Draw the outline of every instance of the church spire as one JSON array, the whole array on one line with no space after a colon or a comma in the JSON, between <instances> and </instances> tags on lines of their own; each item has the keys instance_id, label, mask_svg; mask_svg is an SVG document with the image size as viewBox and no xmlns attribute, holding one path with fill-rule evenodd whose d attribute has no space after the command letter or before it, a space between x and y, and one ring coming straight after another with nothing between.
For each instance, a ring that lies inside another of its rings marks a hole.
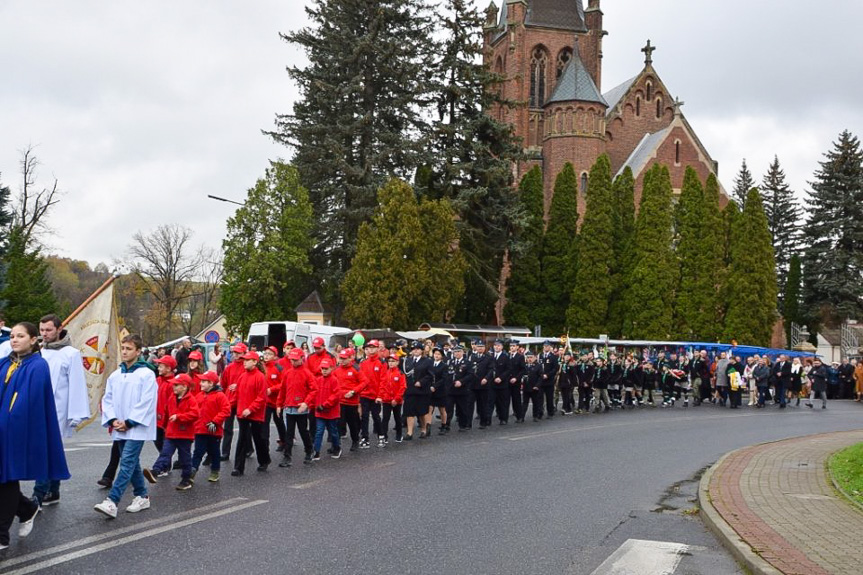
<instances>
[{"instance_id":1,"label":"church spire","mask_svg":"<svg viewBox=\"0 0 863 575\"><path fill-rule=\"evenodd\" d=\"M645 47L641 50L645 55L645 65L648 66L652 65L653 60L652 57L653 52L656 50L656 47L651 45L650 39L648 39Z\"/></svg>"}]
</instances>

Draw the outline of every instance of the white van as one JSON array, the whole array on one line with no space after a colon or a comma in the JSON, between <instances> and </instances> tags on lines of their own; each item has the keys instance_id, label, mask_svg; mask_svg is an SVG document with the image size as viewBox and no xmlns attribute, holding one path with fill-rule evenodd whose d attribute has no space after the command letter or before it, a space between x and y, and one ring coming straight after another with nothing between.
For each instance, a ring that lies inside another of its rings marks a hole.
<instances>
[{"instance_id":1,"label":"white van","mask_svg":"<svg viewBox=\"0 0 863 575\"><path fill-rule=\"evenodd\" d=\"M317 337L323 338L327 349L331 350L338 344L347 346L347 335L353 332L350 328L333 326L327 326L299 323L291 321L266 321L251 324L246 342L260 351L270 346L275 346L281 356L284 343L292 339L298 348L305 342L311 350L313 339Z\"/></svg>"}]
</instances>

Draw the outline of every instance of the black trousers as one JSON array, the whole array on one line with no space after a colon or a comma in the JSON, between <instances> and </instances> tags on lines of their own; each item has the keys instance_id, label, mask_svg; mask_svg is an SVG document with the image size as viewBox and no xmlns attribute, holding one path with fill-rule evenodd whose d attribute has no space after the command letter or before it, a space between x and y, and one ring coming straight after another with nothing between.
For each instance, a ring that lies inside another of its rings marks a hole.
<instances>
[{"instance_id":1,"label":"black trousers","mask_svg":"<svg viewBox=\"0 0 863 575\"><path fill-rule=\"evenodd\" d=\"M377 436L382 435L381 426L381 405L375 402L375 400L368 398L360 398L360 404L362 408L361 430L360 434L362 438L368 440L369 436L369 417L371 416L373 424L373 433Z\"/></svg>"},{"instance_id":2,"label":"black trousers","mask_svg":"<svg viewBox=\"0 0 863 575\"><path fill-rule=\"evenodd\" d=\"M37 506L20 491L20 486L19 481L12 481L4 483L0 483L0 544L9 545L9 530L16 516L18 517L19 521L25 521L30 519L36 511Z\"/></svg>"},{"instance_id":3,"label":"black trousers","mask_svg":"<svg viewBox=\"0 0 863 575\"><path fill-rule=\"evenodd\" d=\"M230 455L234 432L234 427L236 416L236 406L232 406L231 413L223 422L223 429L222 448L221 450L223 458Z\"/></svg>"},{"instance_id":4,"label":"black trousers","mask_svg":"<svg viewBox=\"0 0 863 575\"><path fill-rule=\"evenodd\" d=\"M112 445L109 463L103 472L102 477L111 481L115 479L121 456L120 442L114 441ZM164 430L163 435L164 437Z\"/></svg>"},{"instance_id":5,"label":"black trousers","mask_svg":"<svg viewBox=\"0 0 863 575\"><path fill-rule=\"evenodd\" d=\"M154 440L154 444L157 449L160 454L164 445L165 433L165 429L157 427L157 438ZM117 460L119 463L119 453Z\"/></svg>"},{"instance_id":6,"label":"black trousers","mask_svg":"<svg viewBox=\"0 0 863 575\"><path fill-rule=\"evenodd\" d=\"M542 418L543 414L543 392L542 388L535 389L531 388L526 388L523 392L523 408L525 416L529 401L532 405L532 414L534 418ZM553 392L553 388L550 388Z\"/></svg>"},{"instance_id":7,"label":"black trousers","mask_svg":"<svg viewBox=\"0 0 863 575\"><path fill-rule=\"evenodd\" d=\"M267 406L266 409L263 430L266 443L269 447L270 435L270 422L271 420L275 422L279 443L284 444L286 433L286 429L284 419L276 414L276 407Z\"/></svg>"},{"instance_id":8,"label":"black trousers","mask_svg":"<svg viewBox=\"0 0 863 575\"><path fill-rule=\"evenodd\" d=\"M474 389L473 393L475 400L475 404L476 412L479 417L480 425L485 426L490 425L491 419L491 414L488 409L488 404L489 390L484 385L482 388Z\"/></svg>"},{"instance_id":9,"label":"black trousers","mask_svg":"<svg viewBox=\"0 0 863 575\"><path fill-rule=\"evenodd\" d=\"M457 424L459 429L472 428L472 421L473 411L471 407L471 395L466 392L458 395L451 395L450 397L454 406L454 412L456 416Z\"/></svg>"},{"instance_id":10,"label":"black trousers","mask_svg":"<svg viewBox=\"0 0 863 575\"><path fill-rule=\"evenodd\" d=\"M550 386L542 387L542 392L545 397L546 410L549 417L553 417L556 412L556 406L554 400L554 386L552 385Z\"/></svg>"},{"instance_id":11,"label":"black trousers","mask_svg":"<svg viewBox=\"0 0 863 575\"><path fill-rule=\"evenodd\" d=\"M390 418L392 416L394 420L395 428L395 437L398 439L402 437L403 422L402 419L402 405L400 404L394 406L390 403L384 403L382 406L382 413L383 413L381 426L383 431L382 435L386 438L388 437L388 433Z\"/></svg>"},{"instance_id":12,"label":"black trousers","mask_svg":"<svg viewBox=\"0 0 863 575\"><path fill-rule=\"evenodd\" d=\"M494 388L494 397L495 407L498 419L503 422L508 421L510 409L510 390L508 385L505 384L502 386Z\"/></svg>"},{"instance_id":13,"label":"black trousers","mask_svg":"<svg viewBox=\"0 0 863 575\"><path fill-rule=\"evenodd\" d=\"M729 389L730 407L740 407L742 403L742 388L738 387L737 391Z\"/></svg>"},{"instance_id":14,"label":"black trousers","mask_svg":"<svg viewBox=\"0 0 863 575\"><path fill-rule=\"evenodd\" d=\"M573 388L570 386L560 386L560 394L562 401L562 408L564 412L572 412L573 410L574 397L573 396Z\"/></svg>"},{"instance_id":15,"label":"black trousers","mask_svg":"<svg viewBox=\"0 0 863 575\"><path fill-rule=\"evenodd\" d=\"M353 443L357 443L359 441L360 419L359 410L359 406L355 405L340 405L340 433L344 435L341 430L350 431L350 436Z\"/></svg>"},{"instance_id":16,"label":"black trousers","mask_svg":"<svg viewBox=\"0 0 863 575\"><path fill-rule=\"evenodd\" d=\"M292 453L293 444L295 436L295 431L298 431L304 447L304 452L307 454L311 453L313 445L309 430L310 418L308 414L285 414L286 422L286 437L284 453L285 457L290 457Z\"/></svg>"},{"instance_id":17,"label":"black trousers","mask_svg":"<svg viewBox=\"0 0 863 575\"><path fill-rule=\"evenodd\" d=\"M520 384L515 384L510 386L509 390L512 409L512 411L517 419L522 419L523 417L522 393Z\"/></svg>"},{"instance_id":18,"label":"black trousers","mask_svg":"<svg viewBox=\"0 0 863 575\"><path fill-rule=\"evenodd\" d=\"M581 386L579 396L578 409L588 412L590 409L590 402L592 395L592 388L589 386Z\"/></svg>"},{"instance_id":19,"label":"black trousers","mask_svg":"<svg viewBox=\"0 0 863 575\"><path fill-rule=\"evenodd\" d=\"M269 449L264 436L264 422L255 421L248 419L238 418L239 424L239 434L235 452L234 469L244 472L245 468L246 454L250 449L253 443L257 456L257 461L260 466L270 465L271 461L269 453Z\"/></svg>"}]
</instances>

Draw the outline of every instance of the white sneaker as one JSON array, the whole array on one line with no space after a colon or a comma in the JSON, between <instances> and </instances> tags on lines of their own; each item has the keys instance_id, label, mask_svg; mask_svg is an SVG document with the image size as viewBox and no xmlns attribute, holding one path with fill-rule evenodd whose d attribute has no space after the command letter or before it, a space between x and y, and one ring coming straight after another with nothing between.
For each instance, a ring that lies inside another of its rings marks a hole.
<instances>
[{"instance_id":1,"label":"white sneaker","mask_svg":"<svg viewBox=\"0 0 863 575\"><path fill-rule=\"evenodd\" d=\"M149 497L145 497L135 496L130 505L126 508L126 512L131 513L136 513L150 508L150 501Z\"/></svg>"},{"instance_id":2,"label":"white sneaker","mask_svg":"<svg viewBox=\"0 0 863 575\"><path fill-rule=\"evenodd\" d=\"M20 523L19 529L18 533L19 537L24 538L28 536L32 532L34 524L35 519L38 514L41 510L41 507L37 507L33 515L29 520L21 522Z\"/></svg>"},{"instance_id":3,"label":"white sneaker","mask_svg":"<svg viewBox=\"0 0 863 575\"><path fill-rule=\"evenodd\" d=\"M94 508L96 511L105 515L112 519L117 517L117 506L110 498L106 498L103 502L95 505Z\"/></svg>"},{"instance_id":4,"label":"white sneaker","mask_svg":"<svg viewBox=\"0 0 863 575\"><path fill-rule=\"evenodd\" d=\"M6 549L8 549L9 545L8 544L4 544L0 543L0 551L2 551Z\"/></svg>"}]
</instances>

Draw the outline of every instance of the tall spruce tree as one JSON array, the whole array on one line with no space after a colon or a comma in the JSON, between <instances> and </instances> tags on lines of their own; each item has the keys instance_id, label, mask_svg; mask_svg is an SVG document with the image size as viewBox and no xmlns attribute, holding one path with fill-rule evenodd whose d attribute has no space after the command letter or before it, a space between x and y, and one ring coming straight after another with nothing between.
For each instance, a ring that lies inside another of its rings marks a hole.
<instances>
[{"instance_id":1,"label":"tall spruce tree","mask_svg":"<svg viewBox=\"0 0 863 575\"><path fill-rule=\"evenodd\" d=\"M476 323L495 323L495 305L501 297L501 275L505 254L523 251L517 244L516 231L527 226L512 179L512 162L519 157L520 147L510 124L500 122L485 112L497 105L509 106L508 102L501 101L496 88L501 80L482 63L484 18L469 0L446 0L441 4L440 21L442 27L441 42L434 68L434 99L436 114L432 129L431 148L434 156L423 177L417 179L417 192L432 198L449 198L457 212L461 249L468 263L468 283L463 304L457 314L457 320Z\"/></svg>"},{"instance_id":2,"label":"tall spruce tree","mask_svg":"<svg viewBox=\"0 0 863 575\"><path fill-rule=\"evenodd\" d=\"M724 326L731 296L730 290L732 281L731 274L731 251L733 232L741 215L741 213L735 201L729 201L722 212L721 218L722 224L721 241L718 245L718 250L721 254L721 266L719 274L719 323L721 335L725 334Z\"/></svg>"},{"instance_id":3,"label":"tall spruce tree","mask_svg":"<svg viewBox=\"0 0 863 575\"><path fill-rule=\"evenodd\" d=\"M732 198L737 204L741 212L745 206L745 201L749 192L755 185L755 181L745 159L743 159L741 167L734 180L734 187L732 191Z\"/></svg>"},{"instance_id":4,"label":"tall spruce tree","mask_svg":"<svg viewBox=\"0 0 863 575\"><path fill-rule=\"evenodd\" d=\"M429 130L425 110L431 97L431 72L435 48L427 3L420 0L313 0L306 9L310 25L282 35L284 40L305 52L309 63L306 67L290 66L287 72L301 92L290 114L277 114L274 130L266 133L295 151L292 163L299 169L302 184L308 189L315 217L314 233L315 247L311 256L316 279L329 301L337 301L338 286L352 259L360 224L370 218L376 206L376 191L390 176L412 176L418 166L428 163L428 148L420 136Z\"/></svg>"},{"instance_id":5,"label":"tall spruce tree","mask_svg":"<svg viewBox=\"0 0 863 575\"><path fill-rule=\"evenodd\" d=\"M543 302L541 269L541 254L544 222L543 217L543 179L540 167L536 165L522 177L519 187L519 201L525 217L525 225L517 231L516 238L519 250L511 252L511 269L506 292L507 302L504 312L505 322L511 325L526 326L532 328L541 322L539 311Z\"/></svg>"},{"instance_id":6,"label":"tall spruce tree","mask_svg":"<svg viewBox=\"0 0 863 575\"><path fill-rule=\"evenodd\" d=\"M786 279L789 272L790 260L799 248L802 213L793 192L787 183L785 174L776 155L767 172L763 178L761 190L766 215L774 249L780 300L784 299Z\"/></svg>"},{"instance_id":7,"label":"tall spruce tree","mask_svg":"<svg viewBox=\"0 0 863 575\"><path fill-rule=\"evenodd\" d=\"M846 130L841 133L832 150L828 151L811 185L812 189L806 201L809 218L803 229L804 240L807 246L803 259L804 283L804 307L817 313L816 323L833 323L849 318L863 318L863 155L858 138Z\"/></svg>"},{"instance_id":8,"label":"tall spruce tree","mask_svg":"<svg viewBox=\"0 0 863 575\"><path fill-rule=\"evenodd\" d=\"M747 197L743 211L735 224L731 238L731 264L730 268L728 309L725 321L725 336L727 340L736 340L743 344L769 347L777 314L777 288L775 278L775 266L772 243L766 217L758 190L753 188Z\"/></svg>"},{"instance_id":9,"label":"tall spruce tree","mask_svg":"<svg viewBox=\"0 0 863 575\"><path fill-rule=\"evenodd\" d=\"M39 248L28 245L21 227L13 226L9 234L5 260L6 265L5 284L0 292L0 300L4 305L2 309L10 323L22 321L31 321L57 309L58 304L48 277L48 265L40 252Z\"/></svg>"},{"instance_id":10,"label":"tall spruce tree","mask_svg":"<svg viewBox=\"0 0 863 575\"><path fill-rule=\"evenodd\" d=\"M635 183L631 168L627 166L621 174L615 179L612 187L613 191L613 224L612 267L611 271L613 288L609 303L608 322L609 334L614 337L619 337L623 335L623 328L628 311L625 298L626 282L630 275L634 264L635 210L634 189Z\"/></svg>"},{"instance_id":11,"label":"tall spruce tree","mask_svg":"<svg viewBox=\"0 0 863 575\"><path fill-rule=\"evenodd\" d=\"M571 260L573 256L572 243L576 241L578 216L577 201L577 179L574 168L568 161L556 178L550 210L548 223L543 240L542 257L542 293L543 297L541 314L543 329L550 335L560 335L563 331L572 288L575 280L576 262Z\"/></svg>"},{"instance_id":12,"label":"tall spruce tree","mask_svg":"<svg viewBox=\"0 0 863 575\"><path fill-rule=\"evenodd\" d=\"M613 205L614 199L612 187L611 166L608 156L603 154L592 167L590 171L586 196L586 209L577 245L578 263L569 306L566 317L570 333L579 337L594 337L608 332L608 307L613 288L611 276L611 247L613 243Z\"/></svg>"},{"instance_id":13,"label":"tall spruce tree","mask_svg":"<svg viewBox=\"0 0 863 575\"><path fill-rule=\"evenodd\" d=\"M700 340L704 337L700 334L701 317L705 310L702 299L705 294L703 288L706 260L703 255L706 247L703 243L704 190L696 172L692 167L686 167L680 197L674 212L675 228L677 241L676 258L679 266L677 287L675 291L674 318L674 333L677 338L689 340Z\"/></svg>"},{"instance_id":14,"label":"tall spruce tree","mask_svg":"<svg viewBox=\"0 0 863 575\"><path fill-rule=\"evenodd\" d=\"M10 188L2 184L2 180L0 180L0 292L2 292L5 281L5 257L9 239L10 229L13 219L12 213L10 210L11 195ZM3 306L3 303L0 299L0 310Z\"/></svg>"},{"instance_id":15,"label":"tall spruce tree","mask_svg":"<svg viewBox=\"0 0 863 575\"><path fill-rule=\"evenodd\" d=\"M803 324L800 307L800 301L802 286L802 275L800 255L794 254L791 258L786 283L786 287L785 296L782 303L782 313L784 321L786 333L786 341L789 347L791 346L792 323Z\"/></svg>"},{"instance_id":16,"label":"tall spruce tree","mask_svg":"<svg viewBox=\"0 0 863 575\"><path fill-rule=\"evenodd\" d=\"M454 213L447 200L418 200L411 186L401 180L393 179L380 189L379 196L380 205L372 219L361 226L356 255L342 287L346 302L345 317L349 322L359 325L377 325L400 329L415 329L423 321L444 321L450 319L462 296L465 263L458 248L458 236L454 222Z\"/></svg>"},{"instance_id":17,"label":"tall spruce tree","mask_svg":"<svg viewBox=\"0 0 863 575\"><path fill-rule=\"evenodd\" d=\"M655 164L644 178L644 185L636 225L634 258L636 263L629 278L627 292L627 334L636 339L667 339L670 335L672 323L672 306L676 275L674 255L672 251L673 218L672 211L672 185L667 167Z\"/></svg>"}]
</instances>

